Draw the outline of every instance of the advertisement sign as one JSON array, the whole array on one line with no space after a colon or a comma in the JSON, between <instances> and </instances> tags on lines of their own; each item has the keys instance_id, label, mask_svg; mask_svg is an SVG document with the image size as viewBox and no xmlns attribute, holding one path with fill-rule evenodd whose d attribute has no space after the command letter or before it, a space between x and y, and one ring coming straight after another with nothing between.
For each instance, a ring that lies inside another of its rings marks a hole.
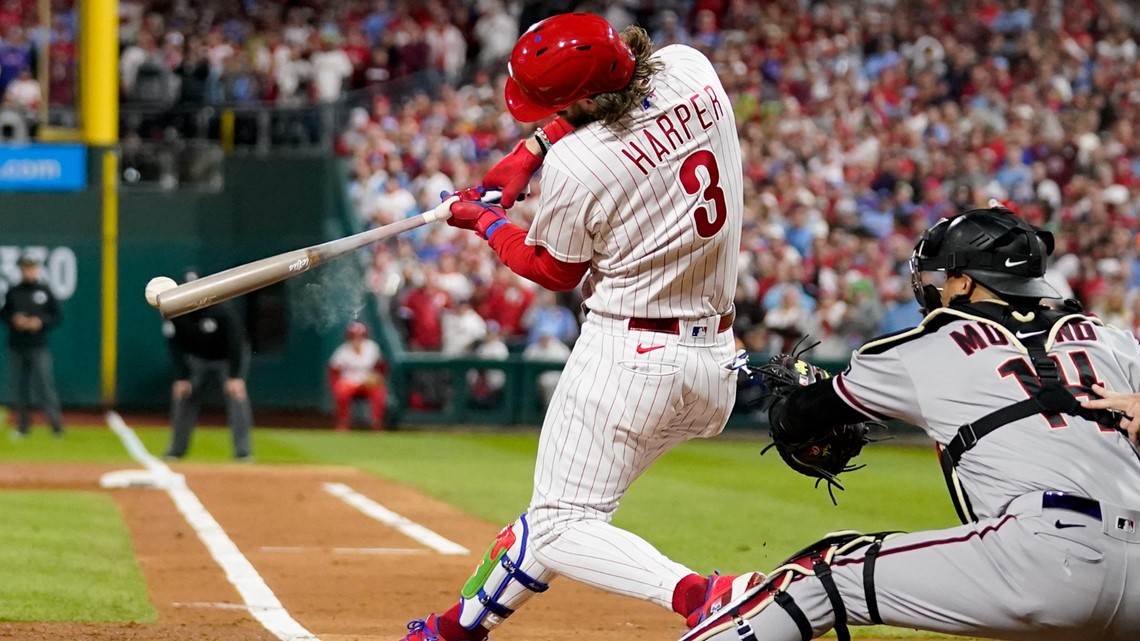
<instances>
[{"instance_id":1,"label":"advertisement sign","mask_svg":"<svg viewBox=\"0 0 1140 641\"><path fill-rule=\"evenodd\" d=\"M86 147L79 145L32 144L28 145L0 145L0 191L75 191L85 189L87 181Z\"/></svg>"},{"instance_id":2,"label":"advertisement sign","mask_svg":"<svg viewBox=\"0 0 1140 641\"><path fill-rule=\"evenodd\" d=\"M27 253L38 258L42 263L41 277L61 302L69 299L75 294L78 282L78 262L76 254L70 247L60 246L50 248L41 246L28 247L9 245L0 245L0 303L9 287L20 282L21 276L17 261L21 255Z\"/></svg>"}]
</instances>

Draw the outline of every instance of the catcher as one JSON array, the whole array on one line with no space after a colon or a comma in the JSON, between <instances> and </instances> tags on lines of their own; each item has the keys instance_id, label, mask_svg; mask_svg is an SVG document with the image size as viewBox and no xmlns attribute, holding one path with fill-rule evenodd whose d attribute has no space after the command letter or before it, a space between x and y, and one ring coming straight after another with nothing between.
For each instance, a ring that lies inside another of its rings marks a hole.
<instances>
[{"instance_id":1,"label":"catcher","mask_svg":"<svg viewBox=\"0 0 1140 641\"><path fill-rule=\"evenodd\" d=\"M928 314L917 327L869 342L856 352L847 371L828 380L793 354L775 358L761 373L773 396L769 411L776 448L798 470L832 481L862 444L867 419L898 418L922 427L936 442L952 499L964 526L913 534L837 532L797 553L760 584L685 635L684 641L801 641L835 630L839 641L849 640L848 625L883 624L974 637L1044 641L1134 641L1140 637L1140 457L1120 425L1122 416L1081 406L1095 387L1111 393L1140 391L1140 348L1131 333L1106 326L1070 301L1057 308L1042 306L1041 299L1060 298L1043 277L1054 240L991 201L991 208L971 210L933 225L919 240L912 256L913 292Z\"/></svg>"}]
</instances>

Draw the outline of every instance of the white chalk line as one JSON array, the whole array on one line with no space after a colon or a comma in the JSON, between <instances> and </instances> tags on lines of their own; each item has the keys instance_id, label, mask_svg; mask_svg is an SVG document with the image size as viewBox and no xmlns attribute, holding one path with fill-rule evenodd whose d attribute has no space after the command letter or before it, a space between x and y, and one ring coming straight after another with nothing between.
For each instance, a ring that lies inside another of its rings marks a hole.
<instances>
[{"instance_id":1,"label":"white chalk line","mask_svg":"<svg viewBox=\"0 0 1140 641\"><path fill-rule=\"evenodd\" d=\"M261 546L260 551L270 553L326 553L352 555L414 555L427 554L430 550L420 549L388 548L374 547L353 548L343 547L323 548L319 547Z\"/></svg>"},{"instance_id":2,"label":"white chalk line","mask_svg":"<svg viewBox=\"0 0 1140 641\"><path fill-rule=\"evenodd\" d=\"M467 555L471 552L465 547L447 539L431 530L396 513L342 483L324 483L324 490L372 518L391 527L422 544L444 555Z\"/></svg>"},{"instance_id":3,"label":"white chalk line","mask_svg":"<svg viewBox=\"0 0 1140 641\"><path fill-rule=\"evenodd\" d=\"M228 581L235 587L253 617L257 620L272 634L282 641L320 641L317 637L292 618L253 566L237 547L192 491L181 482L168 482L157 485L169 494L177 508L224 572ZM120 439L131 456L157 477L168 479L176 476L166 464L148 452L137 435L116 412L110 411L105 415L108 426Z\"/></svg>"},{"instance_id":4,"label":"white chalk line","mask_svg":"<svg viewBox=\"0 0 1140 641\"><path fill-rule=\"evenodd\" d=\"M178 608L206 608L251 611L250 607L243 604L239 604L216 602L173 602L172 606Z\"/></svg>"}]
</instances>

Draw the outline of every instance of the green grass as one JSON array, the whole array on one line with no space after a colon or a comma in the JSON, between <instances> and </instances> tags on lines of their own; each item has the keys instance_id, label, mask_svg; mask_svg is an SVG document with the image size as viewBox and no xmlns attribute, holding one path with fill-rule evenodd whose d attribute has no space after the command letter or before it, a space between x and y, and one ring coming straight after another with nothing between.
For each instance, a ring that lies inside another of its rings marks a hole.
<instances>
[{"instance_id":1,"label":"green grass","mask_svg":"<svg viewBox=\"0 0 1140 641\"><path fill-rule=\"evenodd\" d=\"M134 558L129 536L119 512L110 496L98 493L50 491L2 491L0 495L0 584L0 621L121 622L155 622L156 614L148 598L143 576Z\"/></svg>"},{"instance_id":2,"label":"green grass","mask_svg":"<svg viewBox=\"0 0 1140 641\"><path fill-rule=\"evenodd\" d=\"M876 445L866 449L859 460L867 469L844 475L845 492L837 492L838 506L833 506L824 488L814 489L811 480L787 469L775 453L760 457L764 441L735 437L687 443L665 456L632 486L613 522L646 538L669 556L701 572L769 569L803 546L836 529L913 531L951 526L957 524L933 452L928 448ZM406 483L480 518L499 524L513 521L529 502L537 440L536 432L407 432L334 434L330 431L255 428L255 455L260 464L333 464L354 466L378 476ZM16 443L0 442L0 460L129 460L109 430L76 429L60 442L45 435ZM228 430L220 428L197 429L188 462L225 462L231 455ZM134 427L151 452L161 455L168 437L167 427ZM869 627L859 636L914 637L914 631Z\"/></svg>"}]
</instances>

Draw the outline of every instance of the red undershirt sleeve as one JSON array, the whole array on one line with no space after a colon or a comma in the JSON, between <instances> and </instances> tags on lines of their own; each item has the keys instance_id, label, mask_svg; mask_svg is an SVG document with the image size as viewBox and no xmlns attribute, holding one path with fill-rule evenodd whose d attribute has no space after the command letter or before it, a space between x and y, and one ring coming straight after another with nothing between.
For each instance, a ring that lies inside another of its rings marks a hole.
<instances>
[{"instance_id":1,"label":"red undershirt sleeve","mask_svg":"<svg viewBox=\"0 0 1140 641\"><path fill-rule=\"evenodd\" d=\"M512 223L505 223L494 229L488 243L497 253L501 261L517 274L547 289L557 291L569 291L578 285L589 268L589 262L573 263L558 260L544 248L525 244L526 232Z\"/></svg>"}]
</instances>

